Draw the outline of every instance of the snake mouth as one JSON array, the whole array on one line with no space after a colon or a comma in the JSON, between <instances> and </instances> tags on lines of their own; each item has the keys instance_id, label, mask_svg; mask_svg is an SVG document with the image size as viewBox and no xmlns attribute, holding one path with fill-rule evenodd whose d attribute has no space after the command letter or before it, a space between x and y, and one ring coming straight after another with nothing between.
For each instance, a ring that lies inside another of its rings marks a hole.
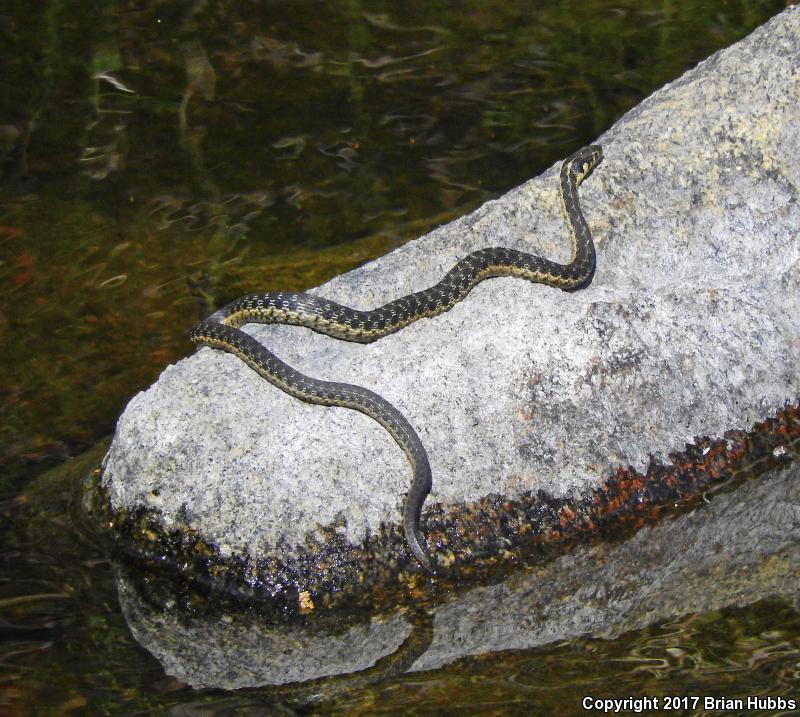
<instances>
[{"instance_id":1,"label":"snake mouth","mask_svg":"<svg viewBox=\"0 0 800 717\"><path fill-rule=\"evenodd\" d=\"M601 145L588 145L578 150L564 161L562 168L562 178L566 176L570 182L574 182L575 187L579 186L590 175L603 159L603 151Z\"/></svg>"}]
</instances>

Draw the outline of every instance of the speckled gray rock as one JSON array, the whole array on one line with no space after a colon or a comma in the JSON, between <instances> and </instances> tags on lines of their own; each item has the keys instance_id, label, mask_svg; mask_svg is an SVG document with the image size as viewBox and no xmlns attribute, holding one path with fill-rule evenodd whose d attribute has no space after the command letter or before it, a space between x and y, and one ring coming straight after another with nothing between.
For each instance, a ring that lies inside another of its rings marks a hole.
<instances>
[{"instance_id":1,"label":"speckled gray rock","mask_svg":"<svg viewBox=\"0 0 800 717\"><path fill-rule=\"evenodd\" d=\"M591 287L572 295L512 278L485 281L446 315L419 322L372 345L347 344L297 328L252 326L247 329L293 366L310 375L369 387L396 405L418 430L432 460L433 500L451 503L540 489L556 496L588 492L618 464L645 465L648 454L663 455L699 435L721 435L726 429L745 428L798 396L800 249L800 7L791 7L737 45L717 54L640 104L600 138L606 160L581 188L581 200L598 248L597 272ZM305 405L270 385L233 356L205 349L165 370L157 383L131 401L120 420L102 477L114 506L157 509L167 527L180 517L219 546L223 554L268 555L295 549L320 527L340 522L350 542L358 543L383 522L398 522L411 475L402 452L374 421L352 410ZM462 255L485 246L508 246L567 261L569 244L557 193L557 166L473 213L317 289L318 294L362 309L434 284Z\"/></svg>"}]
</instances>

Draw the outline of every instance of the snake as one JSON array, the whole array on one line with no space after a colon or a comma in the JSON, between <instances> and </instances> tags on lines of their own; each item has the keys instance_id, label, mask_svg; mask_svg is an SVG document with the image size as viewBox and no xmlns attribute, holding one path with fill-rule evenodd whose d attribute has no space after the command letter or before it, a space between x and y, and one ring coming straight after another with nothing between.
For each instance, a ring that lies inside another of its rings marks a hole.
<instances>
[{"instance_id":1,"label":"snake","mask_svg":"<svg viewBox=\"0 0 800 717\"><path fill-rule=\"evenodd\" d=\"M210 347L235 355L264 378L288 394L308 403L354 409L374 419L388 432L404 452L412 468L412 481L403 505L403 528L409 551L426 571L436 575L436 566L419 528L422 507L432 487L431 466L425 447L411 423L394 405L373 391L356 385L321 380L307 376L288 365L240 327L248 323L285 324L305 327L340 340L369 343L395 332L422 318L431 318L446 312L465 298L474 286L490 277L512 276L571 292L587 287L595 276L596 256L592 236L579 204L578 187L602 160L602 147L589 144L562 161L559 179L559 194L570 229L572 249L570 262L563 264L510 248L494 247L479 249L459 260L439 282L429 288L393 300L376 309L358 310L310 293L277 291L248 294L224 306L196 325L190 332L190 339L199 347Z\"/></svg>"}]
</instances>

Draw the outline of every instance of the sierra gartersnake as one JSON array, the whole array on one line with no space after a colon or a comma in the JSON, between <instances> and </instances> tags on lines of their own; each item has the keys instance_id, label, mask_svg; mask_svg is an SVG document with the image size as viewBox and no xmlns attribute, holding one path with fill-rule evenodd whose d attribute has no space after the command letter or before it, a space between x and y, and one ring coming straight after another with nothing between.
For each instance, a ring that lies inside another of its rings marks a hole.
<instances>
[{"instance_id":1,"label":"sierra gartersnake","mask_svg":"<svg viewBox=\"0 0 800 717\"><path fill-rule=\"evenodd\" d=\"M406 538L412 553L428 571L433 572L434 566L419 530L421 508L431 488L431 470L426 450L412 425L392 404L368 389L348 384L323 381L306 376L287 365L239 327L248 323L277 323L303 326L339 339L368 343L394 332L423 317L432 317L447 311L464 298L477 283L488 277L512 276L570 291L585 287L591 282L595 268L595 251L590 231L579 206L577 188L603 158L600 146L593 145L581 149L563 162L560 174L560 194L571 229L573 248L569 264L559 264L537 256L506 248L485 248L474 252L462 259L434 286L392 301L379 308L366 311L356 310L308 293L270 292L246 295L219 310L195 326L189 337L195 344L224 350L237 356L266 379L287 393L309 403L350 408L365 413L383 426L406 453L413 470L413 480L405 501L403 522Z\"/></svg>"}]
</instances>

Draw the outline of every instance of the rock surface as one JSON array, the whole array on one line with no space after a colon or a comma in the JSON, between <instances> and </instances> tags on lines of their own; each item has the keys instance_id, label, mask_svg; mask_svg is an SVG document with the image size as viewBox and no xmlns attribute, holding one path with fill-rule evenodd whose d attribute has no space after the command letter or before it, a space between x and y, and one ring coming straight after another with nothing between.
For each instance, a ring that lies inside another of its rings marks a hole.
<instances>
[{"instance_id":1,"label":"rock surface","mask_svg":"<svg viewBox=\"0 0 800 717\"><path fill-rule=\"evenodd\" d=\"M799 395L800 314L797 310L800 285L800 7L789 8L743 41L715 55L639 104L600 138L606 159L580 189L581 201L598 249L597 271L591 286L572 295L512 278L486 280L448 314L421 321L372 345L347 344L299 328L251 326L245 328L291 365L312 376L370 387L396 405L417 429L431 459L434 487L429 501L457 504L493 493L510 495L541 489L553 496L578 495L596 487L616 465L644 466L650 453L663 456L698 435L721 435L727 429L745 428ZM354 545L383 523L398 523L411 474L404 455L379 424L352 410L305 405L276 389L231 355L206 348L165 370L154 386L133 398L120 419L102 478L114 508L144 507L157 511L165 526L186 522L228 555L256 556L291 553L322 528L336 523ZM557 166L453 223L313 291L347 305L367 309L433 284L462 256L484 246L508 246L566 262L570 246L557 192Z\"/></svg>"}]
</instances>

